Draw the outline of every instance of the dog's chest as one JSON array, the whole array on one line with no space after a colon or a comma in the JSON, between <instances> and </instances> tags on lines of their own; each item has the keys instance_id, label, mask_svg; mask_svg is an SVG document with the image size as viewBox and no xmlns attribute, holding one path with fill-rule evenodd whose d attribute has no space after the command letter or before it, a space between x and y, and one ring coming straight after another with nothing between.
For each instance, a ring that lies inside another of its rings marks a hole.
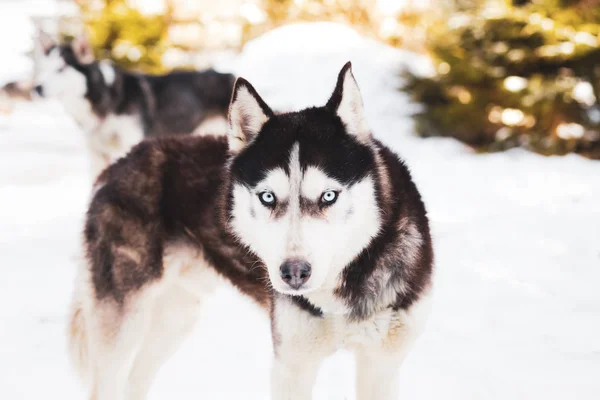
<instances>
[{"instance_id":1,"label":"dog's chest","mask_svg":"<svg viewBox=\"0 0 600 400\"><path fill-rule=\"evenodd\" d=\"M59 97L65 109L74 119L79 126L86 132L90 132L97 128L101 122L101 118L93 111L91 103L82 97L73 96L72 95Z\"/></svg>"},{"instance_id":2,"label":"dog's chest","mask_svg":"<svg viewBox=\"0 0 600 400\"><path fill-rule=\"evenodd\" d=\"M331 329L334 338L334 342L337 348L351 348L361 346L366 346L377 345L385 342L389 335L390 330L397 329L394 325L398 322L394 319L392 310L386 310L362 321L352 321L347 319L347 317L339 315L324 317L330 319Z\"/></svg>"},{"instance_id":3,"label":"dog's chest","mask_svg":"<svg viewBox=\"0 0 600 400\"><path fill-rule=\"evenodd\" d=\"M342 314L347 314L349 310L344 300L334 294L334 292L330 290L323 291L318 291L303 295L310 303L319 309L324 313L329 314L341 315Z\"/></svg>"},{"instance_id":4,"label":"dog's chest","mask_svg":"<svg viewBox=\"0 0 600 400\"><path fill-rule=\"evenodd\" d=\"M110 115L101 121L97 128L91 132L89 138L92 151L99 154L104 158L106 162L110 163L123 156L135 145L143 139L143 129L138 116L120 115Z\"/></svg>"},{"instance_id":5,"label":"dog's chest","mask_svg":"<svg viewBox=\"0 0 600 400\"><path fill-rule=\"evenodd\" d=\"M327 326L326 331L330 333L333 342L337 348L361 346L384 342L390 329L395 329L394 324L396 323L393 310L387 309L373 315L365 320L357 321L350 320L348 317L349 309L343 300L330 291L316 292L305 295L309 302L320 309L324 313L322 323Z\"/></svg>"}]
</instances>

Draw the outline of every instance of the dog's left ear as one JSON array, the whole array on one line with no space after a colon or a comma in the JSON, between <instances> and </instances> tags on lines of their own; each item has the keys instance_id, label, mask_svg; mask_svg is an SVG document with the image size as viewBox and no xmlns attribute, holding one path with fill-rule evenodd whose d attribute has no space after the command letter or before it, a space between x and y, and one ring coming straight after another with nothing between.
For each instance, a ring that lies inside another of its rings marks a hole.
<instances>
[{"instance_id":1,"label":"dog's left ear","mask_svg":"<svg viewBox=\"0 0 600 400\"><path fill-rule=\"evenodd\" d=\"M82 35L74 39L71 45L74 53L78 61L82 64L90 64L95 60L92 47L89 41L86 37Z\"/></svg>"},{"instance_id":2,"label":"dog's left ear","mask_svg":"<svg viewBox=\"0 0 600 400\"><path fill-rule=\"evenodd\" d=\"M365 140L370 138L370 131L365 120L363 104L361 94L351 69L351 62L347 62L339 73L336 86L333 93L325 106L337 114L344 124L348 133L355 136L360 140Z\"/></svg>"},{"instance_id":3,"label":"dog's left ear","mask_svg":"<svg viewBox=\"0 0 600 400\"><path fill-rule=\"evenodd\" d=\"M36 47L40 50L46 55L52 48L56 46L56 43L52 37L47 33L41 29L38 29L36 33L37 38L36 43Z\"/></svg>"},{"instance_id":4,"label":"dog's left ear","mask_svg":"<svg viewBox=\"0 0 600 400\"><path fill-rule=\"evenodd\" d=\"M249 144L259 133L263 125L273 116L273 112L258 94L251 84L243 78L238 78L235 82L228 115L228 138L229 148L232 153L237 153Z\"/></svg>"}]
</instances>

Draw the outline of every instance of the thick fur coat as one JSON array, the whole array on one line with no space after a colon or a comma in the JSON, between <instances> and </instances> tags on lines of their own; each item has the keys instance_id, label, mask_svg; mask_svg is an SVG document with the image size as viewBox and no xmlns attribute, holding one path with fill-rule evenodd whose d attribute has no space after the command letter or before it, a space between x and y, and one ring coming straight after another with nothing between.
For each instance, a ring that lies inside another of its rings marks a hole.
<instances>
[{"instance_id":1,"label":"thick fur coat","mask_svg":"<svg viewBox=\"0 0 600 400\"><path fill-rule=\"evenodd\" d=\"M406 166L390 149L372 137L365 120L358 88L348 63L341 71L334 91L326 106L275 115L249 83L238 78L229 109L229 137L169 137L144 141L99 176L87 216L84 237L85 259L77 279L70 329L72 358L95 400L144 399L156 372L190 330L202 300L218 282L229 282L270 314L275 355L271 378L273 399L309 399L320 361L341 347L352 350L357 358L357 399L396 399L398 368L426 321L433 269L432 245L424 204Z\"/></svg>"}]
</instances>

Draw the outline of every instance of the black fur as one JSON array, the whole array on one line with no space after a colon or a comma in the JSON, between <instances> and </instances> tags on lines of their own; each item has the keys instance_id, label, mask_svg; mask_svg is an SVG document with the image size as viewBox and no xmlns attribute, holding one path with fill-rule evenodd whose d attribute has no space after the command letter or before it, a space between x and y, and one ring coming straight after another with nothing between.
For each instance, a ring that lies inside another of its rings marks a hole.
<instances>
[{"instance_id":1,"label":"black fur","mask_svg":"<svg viewBox=\"0 0 600 400\"><path fill-rule=\"evenodd\" d=\"M312 316L317 317L322 317L323 313L321 309L310 303L305 297L301 296L290 296L292 300L298 307L311 314Z\"/></svg>"},{"instance_id":2,"label":"black fur","mask_svg":"<svg viewBox=\"0 0 600 400\"><path fill-rule=\"evenodd\" d=\"M264 176L265 172L277 166L281 166L287 172L289 155L294 143L300 143L300 163L304 169L309 165L318 166L331 176L345 184L351 184L361 179L368 173L374 169L374 158L367 145L360 143L346 133L343 123L335 114L326 108L311 108L298 112L275 115L266 122L260 133L239 156L233 160L231 172L234 179L254 187Z\"/></svg>"}]
</instances>

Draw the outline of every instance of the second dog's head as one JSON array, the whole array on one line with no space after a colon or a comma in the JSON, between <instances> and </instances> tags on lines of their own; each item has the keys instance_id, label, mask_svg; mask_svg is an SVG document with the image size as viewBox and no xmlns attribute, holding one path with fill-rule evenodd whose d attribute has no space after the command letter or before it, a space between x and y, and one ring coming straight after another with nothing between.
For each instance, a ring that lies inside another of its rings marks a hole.
<instances>
[{"instance_id":1,"label":"second dog's head","mask_svg":"<svg viewBox=\"0 0 600 400\"><path fill-rule=\"evenodd\" d=\"M348 62L340 72L333 93L325 106L276 115L248 82L241 78L236 82L229 112L229 146L233 156L230 167L232 181L228 207L228 216L233 233L259 257L268 270L271 283L275 290L288 294L302 294L317 290L332 289L337 285L340 272L361 252L366 248L379 231L381 223L378 196L377 169L371 135L364 118L361 95Z\"/></svg>"},{"instance_id":2,"label":"second dog's head","mask_svg":"<svg viewBox=\"0 0 600 400\"><path fill-rule=\"evenodd\" d=\"M117 72L113 65L107 61L95 61L91 45L85 38L77 38L67 45L57 43L44 32L39 32L36 47L38 62L34 88L39 96L59 99L70 113L78 120L87 116L79 114L90 111L93 107L95 112L100 112L107 107L111 94L111 88L118 77Z\"/></svg>"}]
</instances>

